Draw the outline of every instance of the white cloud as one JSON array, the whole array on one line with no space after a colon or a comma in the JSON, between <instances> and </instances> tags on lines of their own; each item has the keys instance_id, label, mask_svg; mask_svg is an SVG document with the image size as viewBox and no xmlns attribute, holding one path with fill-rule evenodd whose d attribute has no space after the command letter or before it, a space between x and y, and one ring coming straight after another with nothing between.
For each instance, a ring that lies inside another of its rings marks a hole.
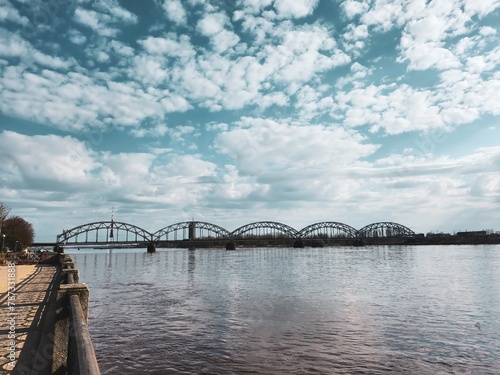
<instances>
[{"instance_id":1,"label":"white cloud","mask_svg":"<svg viewBox=\"0 0 500 375\"><path fill-rule=\"evenodd\" d=\"M185 136L191 134L196 130L193 126L189 126L183 125L185 126L178 126L174 128L170 129L170 135L174 141L178 142L183 141Z\"/></svg>"},{"instance_id":2,"label":"white cloud","mask_svg":"<svg viewBox=\"0 0 500 375\"><path fill-rule=\"evenodd\" d=\"M251 118L243 118L237 127L222 133L216 137L215 144L219 152L229 155L237 162L237 166L240 173L253 176L262 181L271 180L277 182L282 179L284 185L294 180L308 179L312 176L317 179L322 175L332 176L335 171L355 165L360 158L369 155L375 151L375 146L362 144L363 137L358 134L338 128L316 125L304 126L292 123L288 124L265 119Z\"/></svg>"},{"instance_id":3,"label":"white cloud","mask_svg":"<svg viewBox=\"0 0 500 375\"><path fill-rule=\"evenodd\" d=\"M361 17L362 22L369 26L374 26L375 29L381 31L387 31L400 24L404 13L403 8L402 1L389 2L385 1L378 1L372 6L370 10ZM423 3L423 1L417 1L417 3Z\"/></svg>"},{"instance_id":4,"label":"white cloud","mask_svg":"<svg viewBox=\"0 0 500 375\"><path fill-rule=\"evenodd\" d=\"M318 4L319 0L275 0L274 5L278 13L278 17L291 18L300 18L305 17L312 14L314 10Z\"/></svg>"},{"instance_id":5,"label":"white cloud","mask_svg":"<svg viewBox=\"0 0 500 375\"><path fill-rule=\"evenodd\" d=\"M143 83L149 85L158 86L169 78L169 72L163 67L163 59L155 56L145 55L138 55L133 58L134 64L134 71L137 78Z\"/></svg>"},{"instance_id":6,"label":"white cloud","mask_svg":"<svg viewBox=\"0 0 500 375\"><path fill-rule=\"evenodd\" d=\"M484 36L496 35L497 34L497 30L493 28L488 26L485 26L480 28L480 34Z\"/></svg>"},{"instance_id":7,"label":"white cloud","mask_svg":"<svg viewBox=\"0 0 500 375\"><path fill-rule=\"evenodd\" d=\"M3 162L0 168L12 177L12 184L21 189L31 188L45 190L62 191L66 189L91 188L92 175L99 166L94 159L93 153L86 148L82 142L70 137L60 137L53 135L32 137L9 131L5 131L0 134L0 152Z\"/></svg>"},{"instance_id":8,"label":"white cloud","mask_svg":"<svg viewBox=\"0 0 500 375\"><path fill-rule=\"evenodd\" d=\"M402 54L398 61L402 62L409 61L408 69L413 70L427 70L432 68L441 70L446 69L456 68L460 66L460 63L456 56L449 50L436 43L430 42L425 42L423 43L417 42L407 35L403 35L401 42Z\"/></svg>"},{"instance_id":9,"label":"white cloud","mask_svg":"<svg viewBox=\"0 0 500 375\"><path fill-rule=\"evenodd\" d=\"M138 22L138 17L134 14L119 5L116 0L105 0L94 4L94 7L97 11L79 7L75 9L73 17L76 22L80 24L88 27L103 37L114 37L120 32L119 25L128 24L134 24Z\"/></svg>"},{"instance_id":10,"label":"white cloud","mask_svg":"<svg viewBox=\"0 0 500 375\"><path fill-rule=\"evenodd\" d=\"M119 4L118 0L101 0L96 6L97 9L101 9L112 16L115 20L123 22L129 24L134 24L138 22L138 16L124 8Z\"/></svg>"},{"instance_id":11,"label":"white cloud","mask_svg":"<svg viewBox=\"0 0 500 375\"><path fill-rule=\"evenodd\" d=\"M110 80L104 85L98 80L80 73L71 72L64 75L53 71L45 70L38 74L29 73L22 68L9 67L4 69L0 82L7 82L10 91L5 91L0 102L0 109L6 114L23 117L39 123L52 124L60 128L68 130L81 130L88 127L106 128L110 126L117 127L139 127L142 122L147 119L163 120L165 111L184 111L189 108L189 104L181 97L168 92L143 90L134 82L123 83Z\"/></svg>"},{"instance_id":12,"label":"white cloud","mask_svg":"<svg viewBox=\"0 0 500 375\"><path fill-rule=\"evenodd\" d=\"M245 10L249 12L254 14L258 13L263 9L272 5L273 1L274 0L248 0L244 1L242 5L246 6L245 7Z\"/></svg>"},{"instance_id":13,"label":"white cloud","mask_svg":"<svg viewBox=\"0 0 500 375\"><path fill-rule=\"evenodd\" d=\"M3 131L0 135L0 155L3 161L0 170L1 189L13 199L19 199L22 194L27 194L37 208L45 205L46 191L54 192L51 205L60 207L70 211L72 203L87 202L89 207L98 207L104 195L117 202L137 202L175 206L182 210L183 204L201 202L212 188L203 182L203 178L215 176L217 166L195 155L176 155L163 152L141 153L117 153L105 152L99 153L89 150L86 143L72 137L50 136L28 136L13 132ZM190 128L176 128L176 132L190 133ZM63 219L57 226L66 225L67 219ZM160 163L158 158L168 159ZM41 201L32 198L40 197ZM56 199L55 192L59 194Z\"/></svg>"},{"instance_id":14,"label":"white cloud","mask_svg":"<svg viewBox=\"0 0 500 375\"><path fill-rule=\"evenodd\" d=\"M183 97L178 95L169 93L170 92L165 92L164 97L160 99L160 103L162 107L165 112L184 112L189 110L193 108L191 104Z\"/></svg>"},{"instance_id":15,"label":"white cloud","mask_svg":"<svg viewBox=\"0 0 500 375\"><path fill-rule=\"evenodd\" d=\"M122 199L131 195L141 195L144 190L148 190L147 183L155 156L156 155L143 153L120 153L118 154L104 153L98 156L102 164L99 175L96 179L97 181L101 180L107 185L102 191L114 191L115 194Z\"/></svg>"},{"instance_id":16,"label":"white cloud","mask_svg":"<svg viewBox=\"0 0 500 375\"><path fill-rule=\"evenodd\" d=\"M0 56L10 58L19 58L24 62L28 64L32 63L36 63L45 67L49 67L55 69L67 69L75 63L70 60L64 60L56 56L47 55L35 48L28 42L15 33L10 32L0 27L0 44L2 47L0 50Z\"/></svg>"},{"instance_id":17,"label":"white cloud","mask_svg":"<svg viewBox=\"0 0 500 375\"><path fill-rule=\"evenodd\" d=\"M330 96L322 97L321 91L315 89L308 85L305 85L299 89L296 95L297 102L296 106L300 109L301 118L306 119L312 119L317 115L321 113L328 112L331 107L333 106L334 102L333 98Z\"/></svg>"},{"instance_id":18,"label":"white cloud","mask_svg":"<svg viewBox=\"0 0 500 375\"><path fill-rule=\"evenodd\" d=\"M343 2L341 6L345 13L348 18L352 18L367 11L369 7L369 4L364 2L353 0L348 0Z\"/></svg>"},{"instance_id":19,"label":"white cloud","mask_svg":"<svg viewBox=\"0 0 500 375\"><path fill-rule=\"evenodd\" d=\"M239 43L240 39L234 32L226 30L222 30L222 31L212 36L212 44L214 45L215 51L220 52L224 52L231 48L235 46Z\"/></svg>"},{"instance_id":20,"label":"white cloud","mask_svg":"<svg viewBox=\"0 0 500 375\"><path fill-rule=\"evenodd\" d=\"M87 40L87 39L82 33L75 29L70 29L67 34L69 39L72 43L80 45L84 44Z\"/></svg>"},{"instance_id":21,"label":"white cloud","mask_svg":"<svg viewBox=\"0 0 500 375\"><path fill-rule=\"evenodd\" d=\"M157 125L151 128L142 127L134 129L131 130L131 134L135 137L137 138L152 137L159 137L163 136L168 133L168 127L164 124L157 124Z\"/></svg>"},{"instance_id":22,"label":"white cloud","mask_svg":"<svg viewBox=\"0 0 500 375\"><path fill-rule=\"evenodd\" d=\"M178 37L175 35L168 35L168 38L158 37L148 37L143 40L139 40L139 44L143 46L145 50L148 54L156 55L159 54L168 56L188 59L192 58L197 54L194 48L191 44L188 35L181 35Z\"/></svg>"},{"instance_id":23,"label":"white cloud","mask_svg":"<svg viewBox=\"0 0 500 375\"><path fill-rule=\"evenodd\" d=\"M0 22L4 22L8 21L25 26L29 24L29 20L25 16L21 16L18 10L11 5L13 4L7 3L3 3L5 4L0 4Z\"/></svg>"},{"instance_id":24,"label":"white cloud","mask_svg":"<svg viewBox=\"0 0 500 375\"><path fill-rule=\"evenodd\" d=\"M203 35L210 38L212 44L217 52L223 52L236 45L237 45L240 39L234 32L226 29L226 26L229 25L229 20L224 13L207 13L198 23L196 29Z\"/></svg>"},{"instance_id":25,"label":"white cloud","mask_svg":"<svg viewBox=\"0 0 500 375\"><path fill-rule=\"evenodd\" d=\"M109 37L113 37L117 35L119 31L118 28L106 26L113 20L109 15L97 12L95 11L78 8L75 10L74 17L75 21L83 25L88 27L102 36Z\"/></svg>"},{"instance_id":26,"label":"white cloud","mask_svg":"<svg viewBox=\"0 0 500 375\"><path fill-rule=\"evenodd\" d=\"M408 33L413 37L416 42L440 41L448 28L446 24L446 19L433 16L423 18L421 19L412 21L408 23L407 28Z\"/></svg>"},{"instance_id":27,"label":"white cloud","mask_svg":"<svg viewBox=\"0 0 500 375\"><path fill-rule=\"evenodd\" d=\"M123 57L130 57L134 56L135 52L134 49L122 42L115 40L111 40L109 44L111 48L118 56Z\"/></svg>"},{"instance_id":28,"label":"white cloud","mask_svg":"<svg viewBox=\"0 0 500 375\"><path fill-rule=\"evenodd\" d=\"M496 10L500 7L500 2L497 0L484 0L480 1L468 0L464 2L464 7L466 12L470 14L477 15L481 17L491 13Z\"/></svg>"},{"instance_id":29,"label":"white cloud","mask_svg":"<svg viewBox=\"0 0 500 375\"><path fill-rule=\"evenodd\" d=\"M372 125L371 130L375 132L382 129L389 134L397 134L418 129L423 130L435 127L441 127L445 125L439 113L439 107L435 105L433 93L426 91L418 91L406 85L402 85L397 88L390 86L369 86L365 88L357 88L345 93L337 94L334 108L345 109L344 123L349 126L356 127L364 125Z\"/></svg>"},{"instance_id":30,"label":"white cloud","mask_svg":"<svg viewBox=\"0 0 500 375\"><path fill-rule=\"evenodd\" d=\"M198 21L197 29L202 35L207 36L212 36L217 34L224 30L224 28L228 21L227 16L223 13L207 13L202 19Z\"/></svg>"},{"instance_id":31,"label":"white cloud","mask_svg":"<svg viewBox=\"0 0 500 375\"><path fill-rule=\"evenodd\" d=\"M186 12L180 0L166 0L162 5L167 17L172 21L180 25L184 25L187 21L187 17Z\"/></svg>"}]
</instances>

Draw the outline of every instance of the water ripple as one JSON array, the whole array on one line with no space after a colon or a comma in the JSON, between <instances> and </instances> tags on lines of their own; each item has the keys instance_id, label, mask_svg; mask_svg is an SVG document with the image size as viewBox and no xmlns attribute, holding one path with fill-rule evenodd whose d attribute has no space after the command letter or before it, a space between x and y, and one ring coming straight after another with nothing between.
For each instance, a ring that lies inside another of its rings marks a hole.
<instances>
[{"instance_id":1,"label":"water ripple","mask_svg":"<svg viewBox=\"0 0 500 375\"><path fill-rule=\"evenodd\" d=\"M169 250L150 254L118 251L87 254L81 250L74 257L82 279L91 287L90 330L103 374L416 374L500 374L500 247L430 247L388 247L301 249L256 249L227 252L220 250Z\"/></svg>"}]
</instances>

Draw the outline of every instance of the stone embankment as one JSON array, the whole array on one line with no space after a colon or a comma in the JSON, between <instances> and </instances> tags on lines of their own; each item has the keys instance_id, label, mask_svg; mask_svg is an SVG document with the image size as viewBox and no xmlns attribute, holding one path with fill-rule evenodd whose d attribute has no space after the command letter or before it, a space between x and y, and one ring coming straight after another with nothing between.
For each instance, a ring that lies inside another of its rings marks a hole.
<instances>
[{"instance_id":1,"label":"stone embankment","mask_svg":"<svg viewBox=\"0 0 500 375\"><path fill-rule=\"evenodd\" d=\"M6 273L7 281L5 290L0 290L0 373L21 375L78 374L99 375L99 370L87 327L89 289L86 284L79 284L78 271L68 255L53 253L43 253L39 263L31 266L31 272L27 275L27 266L18 266L15 259L9 260L0 272Z\"/></svg>"}]
</instances>

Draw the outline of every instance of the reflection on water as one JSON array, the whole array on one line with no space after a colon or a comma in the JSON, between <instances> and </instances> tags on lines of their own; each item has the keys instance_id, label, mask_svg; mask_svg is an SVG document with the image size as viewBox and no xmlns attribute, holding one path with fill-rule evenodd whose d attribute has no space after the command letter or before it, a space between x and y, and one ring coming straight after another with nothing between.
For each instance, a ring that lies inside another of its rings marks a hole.
<instances>
[{"instance_id":1,"label":"reflection on water","mask_svg":"<svg viewBox=\"0 0 500 375\"><path fill-rule=\"evenodd\" d=\"M148 255L144 250L90 250L74 252L74 258L82 281L88 283L91 289L90 330L103 374L222 374L245 373L278 374L358 373L375 374L500 374L500 246L427 246L423 247L388 247L297 249L248 249L229 252L222 250L167 250Z\"/></svg>"}]
</instances>

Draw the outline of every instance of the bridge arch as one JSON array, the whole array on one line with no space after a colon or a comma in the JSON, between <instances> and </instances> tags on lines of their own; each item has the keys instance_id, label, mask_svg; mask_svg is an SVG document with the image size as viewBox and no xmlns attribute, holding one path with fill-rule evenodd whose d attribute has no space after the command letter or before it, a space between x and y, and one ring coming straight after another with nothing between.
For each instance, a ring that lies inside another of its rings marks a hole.
<instances>
[{"instance_id":1,"label":"bridge arch","mask_svg":"<svg viewBox=\"0 0 500 375\"><path fill-rule=\"evenodd\" d=\"M192 240L199 239L197 240L208 239L227 239L231 237L231 233L224 228L214 224L206 222L194 221L190 221L186 222L182 222L170 225L159 230L152 235L155 241L184 240Z\"/></svg>"},{"instance_id":2,"label":"bridge arch","mask_svg":"<svg viewBox=\"0 0 500 375\"><path fill-rule=\"evenodd\" d=\"M379 222L370 224L362 228L358 232L358 237L369 238L374 238L405 237L413 237L416 235L414 231L403 225L398 223L392 222Z\"/></svg>"},{"instance_id":3,"label":"bridge arch","mask_svg":"<svg viewBox=\"0 0 500 375\"><path fill-rule=\"evenodd\" d=\"M152 234L144 229L134 225L122 222L108 221L103 221L99 222L94 222L81 225L65 231L57 236L57 243L66 243L70 242L79 243L98 243L117 242L121 241L128 242L150 242L152 238ZM85 235L83 240L81 234ZM96 234L90 235L93 231Z\"/></svg>"},{"instance_id":4,"label":"bridge arch","mask_svg":"<svg viewBox=\"0 0 500 375\"><path fill-rule=\"evenodd\" d=\"M299 234L301 238L320 238L324 239L335 238L355 238L358 231L353 227L343 223L337 222L320 222L318 223L312 224L300 230Z\"/></svg>"},{"instance_id":5,"label":"bridge arch","mask_svg":"<svg viewBox=\"0 0 500 375\"><path fill-rule=\"evenodd\" d=\"M295 229L285 224L277 222L269 221L259 221L261 222L256 222L245 225L236 229L231 233L233 238L239 238L248 237L253 239L261 237L262 238L295 238L299 237L299 232Z\"/></svg>"}]
</instances>

